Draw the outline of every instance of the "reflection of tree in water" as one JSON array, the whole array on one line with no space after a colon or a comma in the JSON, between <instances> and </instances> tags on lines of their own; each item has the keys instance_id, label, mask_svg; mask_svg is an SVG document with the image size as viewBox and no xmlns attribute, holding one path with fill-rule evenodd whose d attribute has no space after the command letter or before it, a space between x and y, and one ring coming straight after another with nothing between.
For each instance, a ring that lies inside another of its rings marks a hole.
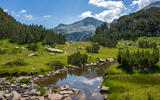
<instances>
[{"instance_id":1,"label":"reflection of tree in water","mask_svg":"<svg viewBox=\"0 0 160 100\"><path fill-rule=\"evenodd\" d=\"M67 75L67 72L62 73L58 74L57 74L53 76L46 77L45 79L40 80L37 82L36 83L40 86L45 87L43 86L48 86L52 84L55 84L60 80L66 79Z\"/></svg>"}]
</instances>

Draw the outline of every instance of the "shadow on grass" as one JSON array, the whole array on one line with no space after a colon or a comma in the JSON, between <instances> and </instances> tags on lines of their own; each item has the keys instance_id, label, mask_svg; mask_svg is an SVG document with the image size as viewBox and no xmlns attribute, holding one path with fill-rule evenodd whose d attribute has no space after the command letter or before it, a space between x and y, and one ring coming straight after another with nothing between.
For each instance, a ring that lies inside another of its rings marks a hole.
<instances>
[{"instance_id":1,"label":"shadow on grass","mask_svg":"<svg viewBox=\"0 0 160 100\"><path fill-rule=\"evenodd\" d=\"M133 74L139 72L137 73L146 74L153 74L159 72L160 72L160 66L156 65L153 66L149 68L146 68L142 70L136 70L131 68L127 68L127 69L121 65L120 65L116 68L120 69L124 72L128 74Z\"/></svg>"}]
</instances>

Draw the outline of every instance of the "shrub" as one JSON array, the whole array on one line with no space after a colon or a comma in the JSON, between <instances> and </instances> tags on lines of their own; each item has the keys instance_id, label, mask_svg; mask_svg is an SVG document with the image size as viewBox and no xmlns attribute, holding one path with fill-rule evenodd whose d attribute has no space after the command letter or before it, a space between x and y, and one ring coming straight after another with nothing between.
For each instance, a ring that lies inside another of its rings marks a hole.
<instances>
[{"instance_id":1,"label":"shrub","mask_svg":"<svg viewBox=\"0 0 160 100\"><path fill-rule=\"evenodd\" d=\"M146 40L142 40L138 42L138 46L141 48L156 48L157 47L157 43L155 42L151 42Z\"/></svg>"},{"instance_id":2,"label":"shrub","mask_svg":"<svg viewBox=\"0 0 160 100\"><path fill-rule=\"evenodd\" d=\"M13 54L21 53L22 52L21 49L17 48L13 48L11 51L12 55Z\"/></svg>"},{"instance_id":3,"label":"shrub","mask_svg":"<svg viewBox=\"0 0 160 100\"><path fill-rule=\"evenodd\" d=\"M143 51L145 50L140 51L138 50L137 52L133 52L133 53L128 50L129 49L125 50L119 50L118 57L117 56L118 62L119 63L120 63L122 68L127 71L131 71L132 72L133 70L146 71L144 70L153 71L151 70L155 69L155 65L159 62L159 50L158 48L154 48L153 53L151 53L148 51Z\"/></svg>"},{"instance_id":4,"label":"shrub","mask_svg":"<svg viewBox=\"0 0 160 100\"><path fill-rule=\"evenodd\" d=\"M88 55L86 54L81 54L79 51L69 56L68 57L68 62L69 64L78 65L87 63L88 57Z\"/></svg>"},{"instance_id":5,"label":"shrub","mask_svg":"<svg viewBox=\"0 0 160 100\"><path fill-rule=\"evenodd\" d=\"M4 48L0 48L0 55L3 54L5 54L7 51L8 50Z\"/></svg>"},{"instance_id":6,"label":"shrub","mask_svg":"<svg viewBox=\"0 0 160 100\"><path fill-rule=\"evenodd\" d=\"M37 91L39 91L41 96L45 94L46 92L46 90L42 88L38 88Z\"/></svg>"},{"instance_id":7,"label":"shrub","mask_svg":"<svg viewBox=\"0 0 160 100\"><path fill-rule=\"evenodd\" d=\"M63 63L59 61L51 61L46 64L52 67L52 68L58 70L59 69L63 69L64 67L64 63Z\"/></svg>"},{"instance_id":8,"label":"shrub","mask_svg":"<svg viewBox=\"0 0 160 100\"><path fill-rule=\"evenodd\" d=\"M28 78L24 78L20 80L20 83L30 83L28 82L32 79Z\"/></svg>"},{"instance_id":9,"label":"shrub","mask_svg":"<svg viewBox=\"0 0 160 100\"><path fill-rule=\"evenodd\" d=\"M88 53L98 53L100 48L99 44L95 43L93 44L91 45L93 46L88 46L86 49Z\"/></svg>"},{"instance_id":10,"label":"shrub","mask_svg":"<svg viewBox=\"0 0 160 100\"><path fill-rule=\"evenodd\" d=\"M33 44L30 44L27 46L28 50L35 51L37 51L39 47L38 46L36 43L31 43Z\"/></svg>"},{"instance_id":11,"label":"shrub","mask_svg":"<svg viewBox=\"0 0 160 100\"><path fill-rule=\"evenodd\" d=\"M17 59L17 60L9 62L8 62L4 65L9 66L24 66L28 64L26 63L25 62L23 59Z\"/></svg>"},{"instance_id":12,"label":"shrub","mask_svg":"<svg viewBox=\"0 0 160 100\"><path fill-rule=\"evenodd\" d=\"M52 91L53 93L57 93L58 92L58 88L59 87L56 86L52 87Z\"/></svg>"}]
</instances>

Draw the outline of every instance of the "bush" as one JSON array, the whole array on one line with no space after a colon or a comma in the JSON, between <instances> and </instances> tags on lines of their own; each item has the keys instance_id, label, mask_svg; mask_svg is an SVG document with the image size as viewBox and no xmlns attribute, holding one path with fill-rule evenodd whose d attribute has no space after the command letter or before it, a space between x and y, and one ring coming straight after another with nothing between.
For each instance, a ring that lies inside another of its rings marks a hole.
<instances>
[{"instance_id":1,"label":"bush","mask_svg":"<svg viewBox=\"0 0 160 100\"><path fill-rule=\"evenodd\" d=\"M4 48L0 48L0 55L3 54L5 54L7 51L8 50Z\"/></svg>"},{"instance_id":2,"label":"bush","mask_svg":"<svg viewBox=\"0 0 160 100\"><path fill-rule=\"evenodd\" d=\"M75 65L79 65L87 63L88 57L88 55L86 54L81 54L79 51L69 56L68 57L68 63L71 64Z\"/></svg>"},{"instance_id":3,"label":"bush","mask_svg":"<svg viewBox=\"0 0 160 100\"><path fill-rule=\"evenodd\" d=\"M28 50L35 51L37 51L39 47L38 46L36 43L31 43L33 44L30 44L27 46Z\"/></svg>"},{"instance_id":4,"label":"bush","mask_svg":"<svg viewBox=\"0 0 160 100\"><path fill-rule=\"evenodd\" d=\"M20 83L30 83L28 82L32 79L28 78L24 78L20 80Z\"/></svg>"},{"instance_id":5,"label":"bush","mask_svg":"<svg viewBox=\"0 0 160 100\"><path fill-rule=\"evenodd\" d=\"M39 91L41 96L45 94L46 92L46 90L42 88L38 88L37 91Z\"/></svg>"},{"instance_id":6,"label":"bush","mask_svg":"<svg viewBox=\"0 0 160 100\"><path fill-rule=\"evenodd\" d=\"M142 40L138 42L138 46L141 48L156 48L157 47L157 43L155 42L150 42L146 40Z\"/></svg>"},{"instance_id":7,"label":"bush","mask_svg":"<svg viewBox=\"0 0 160 100\"><path fill-rule=\"evenodd\" d=\"M52 87L52 91L53 93L57 93L58 92L58 88L59 87L56 86Z\"/></svg>"},{"instance_id":8,"label":"bush","mask_svg":"<svg viewBox=\"0 0 160 100\"><path fill-rule=\"evenodd\" d=\"M23 52L20 50L22 49L17 48L13 48L11 51L11 54L15 54Z\"/></svg>"},{"instance_id":9,"label":"bush","mask_svg":"<svg viewBox=\"0 0 160 100\"><path fill-rule=\"evenodd\" d=\"M126 50L119 50L118 57L117 56L118 62L119 63L121 64L121 68L127 71L132 72L133 70L144 71L151 71L155 69L155 65L159 62L159 50L158 48L154 48L153 53L151 53L148 51L143 51L145 50L139 51L139 50L136 52L131 53L128 49Z\"/></svg>"},{"instance_id":10,"label":"bush","mask_svg":"<svg viewBox=\"0 0 160 100\"><path fill-rule=\"evenodd\" d=\"M88 53L98 53L100 48L99 44L95 43L93 44L91 45L93 46L88 46L86 49Z\"/></svg>"},{"instance_id":11,"label":"bush","mask_svg":"<svg viewBox=\"0 0 160 100\"><path fill-rule=\"evenodd\" d=\"M51 61L46 64L52 67L52 68L58 70L59 69L63 69L64 67L64 63L63 63L59 61Z\"/></svg>"},{"instance_id":12,"label":"bush","mask_svg":"<svg viewBox=\"0 0 160 100\"><path fill-rule=\"evenodd\" d=\"M5 66L24 66L28 64L26 63L24 63L26 62L22 59L17 59L17 60L9 62L6 63Z\"/></svg>"}]
</instances>

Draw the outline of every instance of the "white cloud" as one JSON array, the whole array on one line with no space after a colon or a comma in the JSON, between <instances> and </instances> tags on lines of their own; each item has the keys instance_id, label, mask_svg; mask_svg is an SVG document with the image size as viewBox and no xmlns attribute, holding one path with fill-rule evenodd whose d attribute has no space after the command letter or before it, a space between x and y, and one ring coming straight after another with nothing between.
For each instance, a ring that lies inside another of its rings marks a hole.
<instances>
[{"instance_id":1,"label":"white cloud","mask_svg":"<svg viewBox=\"0 0 160 100\"><path fill-rule=\"evenodd\" d=\"M8 9L4 9L4 12L8 12Z\"/></svg>"},{"instance_id":2,"label":"white cloud","mask_svg":"<svg viewBox=\"0 0 160 100\"><path fill-rule=\"evenodd\" d=\"M96 18L100 20L105 21L109 23L110 23L115 19L119 18L119 17L121 13L121 9L115 8L117 9L105 10L104 11L100 13L95 15L95 19Z\"/></svg>"},{"instance_id":3,"label":"white cloud","mask_svg":"<svg viewBox=\"0 0 160 100\"><path fill-rule=\"evenodd\" d=\"M106 9L105 10L99 13L92 15L92 12L90 11L85 12L80 15L81 18L89 17L93 17L106 22L111 23L113 20L118 18L122 15L127 14L125 13L130 11L124 6L124 5L122 1L115 1L107 0L109 1L105 0L89 0L89 4L90 4L94 5L98 7L102 7Z\"/></svg>"},{"instance_id":4,"label":"white cloud","mask_svg":"<svg viewBox=\"0 0 160 100\"><path fill-rule=\"evenodd\" d=\"M26 10L21 10L20 13L26 13Z\"/></svg>"},{"instance_id":5,"label":"white cloud","mask_svg":"<svg viewBox=\"0 0 160 100\"><path fill-rule=\"evenodd\" d=\"M96 77L98 78L90 79L86 79L88 78L81 79L82 82L89 85L93 85L95 82L100 81L103 79L100 77Z\"/></svg>"},{"instance_id":6,"label":"white cloud","mask_svg":"<svg viewBox=\"0 0 160 100\"><path fill-rule=\"evenodd\" d=\"M24 14L24 17L29 20L33 19L33 16L30 14Z\"/></svg>"},{"instance_id":7,"label":"white cloud","mask_svg":"<svg viewBox=\"0 0 160 100\"><path fill-rule=\"evenodd\" d=\"M92 12L91 11L87 11L83 13L78 17L84 18L89 17L93 17L92 14Z\"/></svg>"},{"instance_id":8,"label":"white cloud","mask_svg":"<svg viewBox=\"0 0 160 100\"><path fill-rule=\"evenodd\" d=\"M47 15L42 17L47 18L53 17L51 15Z\"/></svg>"},{"instance_id":9,"label":"white cloud","mask_svg":"<svg viewBox=\"0 0 160 100\"><path fill-rule=\"evenodd\" d=\"M158 1L160 0L134 0L131 5L132 6L138 5L138 8L141 9L153 2Z\"/></svg>"},{"instance_id":10,"label":"white cloud","mask_svg":"<svg viewBox=\"0 0 160 100\"><path fill-rule=\"evenodd\" d=\"M108 0L110 1L100 0L90 0L89 3L90 4L92 4L99 7L102 7L110 9L119 8L123 8L123 4L122 1L114 1Z\"/></svg>"}]
</instances>

